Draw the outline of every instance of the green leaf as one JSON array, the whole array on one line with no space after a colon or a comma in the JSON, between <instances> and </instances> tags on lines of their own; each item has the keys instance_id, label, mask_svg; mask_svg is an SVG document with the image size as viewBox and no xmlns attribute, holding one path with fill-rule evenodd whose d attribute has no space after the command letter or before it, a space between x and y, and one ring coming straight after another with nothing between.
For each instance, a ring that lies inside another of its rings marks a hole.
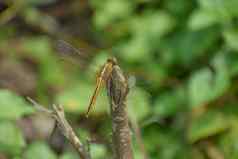
<instances>
[{"instance_id":1,"label":"green leaf","mask_svg":"<svg viewBox=\"0 0 238 159\"><path fill-rule=\"evenodd\" d=\"M190 105L191 107L195 107L200 106L222 95L228 88L230 84L229 80L230 76L227 69L227 64L226 64L224 55L220 52L213 60L212 62L215 72L212 72L210 69L206 68L200 70L194 73L191 77L188 84L188 91L190 99Z\"/></svg>"},{"instance_id":2,"label":"green leaf","mask_svg":"<svg viewBox=\"0 0 238 159\"><path fill-rule=\"evenodd\" d=\"M145 60L149 58L150 58L150 49L148 44L147 46L146 39L138 37L139 38L134 38L127 42L119 46L118 46L121 53L122 54L119 54L123 60L124 60L131 63L141 61L142 59Z\"/></svg>"},{"instance_id":3,"label":"green leaf","mask_svg":"<svg viewBox=\"0 0 238 159\"><path fill-rule=\"evenodd\" d=\"M1 27L0 34L0 47L3 48L5 47L2 47L6 44L4 43L7 43L7 39L14 35L16 31L16 28L13 26L2 25Z\"/></svg>"},{"instance_id":4,"label":"green leaf","mask_svg":"<svg viewBox=\"0 0 238 159\"><path fill-rule=\"evenodd\" d=\"M168 33L174 28L175 24L174 19L168 14L165 12L160 11L156 12L150 12L145 14L141 16L136 17L131 21L129 27L130 27L129 31L131 35L132 33L132 38L117 46L122 54L119 54L123 59L129 62L135 62L147 59L149 59L153 50L154 47L156 52L157 48L157 46L161 38Z\"/></svg>"},{"instance_id":5,"label":"green leaf","mask_svg":"<svg viewBox=\"0 0 238 159\"><path fill-rule=\"evenodd\" d=\"M225 130L231 126L224 116L219 112L213 111L209 111L192 120L188 129L188 132L187 137L189 141L189 142L193 143L197 141L217 134L224 131Z\"/></svg>"},{"instance_id":6,"label":"green leaf","mask_svg":"<svg viewBox=\"0 0 238 159\"><path fill-rule=\"evenodd\" d=\"M44 36L40 36L38 37L29 37L23 40L22 42L22 46L25 52L37 59L37 61L42 61L47 60L52 52L52 49L50 45L50 39Z\"/></svg>"},{"instance_id":7,"label":"green leaf","mask_svg":"<svg viewBox=\"0 0 238 159\"><path fill-rule=\"evenodd\" d=\"M232 9L236 9L235 8L238 3L236 0L201 0L197 1L199 2L201 8L209 10L214 10L212 11L219 12L225 14L233 13L234 16L236 12L237 14L238 12L235 10Z\"/></svg>"},{"instance_id":8,"label":"green leaf","mask_svg":"<svg viewBox=\"0 0 238 159\"><path fill-rule=\"evenodd\" d=\"M153 48L157 49L156 47L161 38L168 33L174 28L175 24L175 22L173 18L168 13L160 11L156 12L149 12L142 15L136 17L131 20L128 25L130 34L132 35L130 39L126 40L115 47L120 50L121 53L118 55L120 56L125 60L129 62L137 62L142 60L149 59L153 50Z\"/></svg>"},{"instance_id":9,"label":"green leaf","mask_svg":"<svg viewBox=\"0 0 238 159\"><path fill-rule=\"evenodd\" d=\"M153 156L153 159L161 158L162 159L169 159L180 158L178 159L188 158L189 153L188 148L184 145L182 144L181 139L182 134L176 132L172 129L166 128L168 127L163 127L157 128L150 126L150 129L146 128L146 130L144 133L144 142L146 150L152 154L151 157ZM183 153L186 152L187 149L187 153Z\"/></svg>"},{"instance_id":10,"label":"green leaf","mask_svg":"<svg viewBox=\"0 0 238 159\"><path fill-rule=\"evenodd\" d=\"M188 17L187 16L189 13L190 15L191 10L190 10L194 5L197 2L195 1L179 0L174 0L170 1L165 1L167 2L162 5L164 5L163 9L170 11L168 12L170 13L175 17L178 22L182 22L179 20L183 20Z\"/></svg>"},{"instance_id":11,"label":"green leaf","mask_svg":"<svg viewBox=\"0 0 238 159\"><path fill-rule=\"evenodd\" d=\"M60 64L58 62L57 64L57 59L54 57L48 57L48 59L42 62L39 69L40 73L41 80L46 84L48 84L54 86L61 86L65 84L65 73L64 73L62 68Z\"/></svg>"},{"instance_id":12,"label":"green leaf","mask_svg":"<svg viewBox=\"0 0 238 159\"><path fill-rule=\"evenodd\" d=\"M231 76L232 77L236 76L238 73L238 56L237 52L228 52L228 56L226 56L227 58L228 69Z\"/></svg>"},{"instance_id":13,"label":"green leaf","mask_svg":"<svg viewBox=\"0 0 238 159\"><path fill-rule=\"evenodd\" d=\"M66 152L62 155L61 155L59 159L78 159L78 157L79 159L78 154L71 152Z\"/></svg>"},{"instance_id":14,"label":"green leaf","mask_svg":"<svg viewBox=\"0 0 238 159\"><path fill-rule=\"evenodd\" d=\"M104 28L111 23L116 22L119 20L123 19L127 17L131 14L132 10L133 9L130 1L124 0L108 0L104 2L102 8L101 6L100 10L97 10L97 13L94 18L95 18L94 21L97 27L100 28Z\"/></svg>"},{"instance_id":15,"label":"green leaf","mask_svg":"<svg viewBox=\"0 0 238 159\"><path fill-rule=\"evenodd\" d=\"M47 84L55 86L60 86L64 84L65 80L65 75L62 69L62 65L60 65L59 61L59 57L55 56L54 57L53 50L50 44L51 44L50 39L44 36L40 36L38 37L29 37L24 40L23 39L22 46L24 51L30 56L34 58L35 58L35 60L39 62L39 64L40 80Z\"/></svg>"},{"instance_id":16,"label":"green leaf","mask_svg":"<svg viewBox=\"0 0 238 159\"><path fill-rule=\"evenodd\" d=\"M227 2L225 2L230 0L213 0L215 1L211 0L199 0L199 3L202 9L207 10L214 13L215 16L216 14L216 18L217 18L222 22L226 22L224 21L230 20L231 16L229 10L230 9L226 7Z\"/></svg>"},{"instance_id":17,"label":"green leaf","mask_svg":"<svg viewBox=\"0 0 238 159\"><path fill-rule=\"evenodd\" d=\"M105 159L106 155L106 147L104 145L96 144L90 144L90 151L93 157L93 158L98 159Z\"/></svg>"},{"instance_id":18,"label":"green leaf","mask_svg":"<svg viewBox=\"0 0 238 159\"><path fill-rule=\"evenodd\" d=\"M236 28L232 28L225 30L223 33L224 38L228 47L231 49L236 50L234 51L238 51L238 45L237 47L238 39L238 29Z\"/></svg>"},{"instance_id":19,"label":"green leaf","mask_svg":"<svg viewBox=\"0 0 238 159\"><path fill-rule=\"evenodd\" d=\"M213 12L206 11L202 10L198 10L194 12L191 16L188 22L189 27L193 30L196 30L205 28L217 23L218 21L218 20L213 13Z\"/></svg>"},{"instance_id":20,"label":"green leaf","mask_svg":"<svg viewBox=\"0 0 238 159\"><path fill-rule=\"evenodd\" d=\"M222 134L218 141L219 142L218 144L220 149L224 154L224 158L235 159L238 157L238 150L236 145L238 141L237 136L238 131L237 122L238 121L237 116L237 110L235 113L235 117L231 119L232 126L227 133ZM234 110L233 110L235 106L234 105L230 107L232 113L234 113ZM232 114L227 114L230 115Z\"/></svg>"},{"instance_id":21,"label":"green leaf","mask_svg":"<svg viewBox=\"0 0 238 159\"><path fill-rule=\"evenodd\" d=\"M57 159L57 158L54 152L50 149L48 145L42 142L35 142L31 144L30 144L26 151L24 153L24 158L27 159L33 159L31 158L38 159Z\"/></svg>"},{"instance_id":22,"label":"green leaf","mask_svg":"<svg viewBox=\"0 0 238 159\"><path fill-rule=\"evenodd\" d=\"M238 17L238 12L235 6L237 6L238 5L238 1L236 0L199 0L198 3L199 1L200 8L196 9L192 15L189 21L189 24L190 28L195 29L200 29L215 24L219 24L226 25L226 24L231 22L232 20L232 18Z\"/></svg>"},{"instance_id":23,"label":"green leaf","mask_svg":"<svg viewBox=\"0 0 238 159\"><path fill-rule=\"evenodd\" d=\"M189 81L188 90L189 91L190 103L191 107L195 107L200 106L210 100L211 100L212 96L212 82L213 78L212 75L213 75L211 71L210 70L205 68L193 74Z\"/></svg>"},{"instance_id":24,"label":"green leaf","mask_svg":"<svg viewBox=\"0 0 238 159\"><path fill-rule=\"evenodd\" d=\"M136 17L131 21L130 26L130 31L133 36L138 37L142 37L150 41L148 42L153 42L153 40L158 40L164 35L168 33L174 28L175 24L175 22L172 16L171 16L166 12L160 11L156 11L158 12L149 12L137 17Z\"/></svg>"},{"instance_id":25,"label":"green leaf","mask_svg":"<svg viewBox=\"0 0 238 159\"><path fill-rule=\"evenodd\" d=\"M0 90L0 106L1 104L0 111L0 120L6 119L11 120L15 120L19 118L24 115L33 113L34 111L34 110L29 104L24 101L24 99L11 92L7 90Z\"/></svg>"},{"instance_id":26,"label":"green leaf","mask_svg":"<svg viewBox=\"0 0 238 159\"><path fill-rule=\"evenodd\" d=\"M229 88L230 84L230 74L228 68L226 59L225 52L221 52L217 54L212 61L212 63L211 63L215 69L215 78L213 90L213 98L219 97L220 96Z\"/></svg>"},{"instance_id":27,"label":"green leaf","mask_svg":"<svg viewBox=\"0 0 238 159\"><path fill-rule=\"evenodd\" d=\"M140 152L142 151L138 148L139 147L135 145L135 147L133 144L133 151L132 149L133 153L133 157L136 159L144 159L143 152Z\"/></svg>"},{"instance_id":28,"label":"green leaf","mask_svg":"<svg viewBox=\"0 0 238 159\"><path fill-rule=\"evenodd\" d=\"M155 102L153 112L158 116L161 118L171 116L178 112L180 110L185 110L185 98L186 100L185 92L183 88L176 88L175 90L171 90L164 93L158 97L157 98Z\"/></svg>"},{"instance_id":29,"label":"green leaf","mask_svg":"<svg viewBox=\"0 0 238 159\"><path fill-rule=\"evenodd\" d=\"M159 45L160 50L159 55L161 58L160 60L166 65L177 64L186 65L189 67L195 59L202 56L207 53L208 49L214 46L216 41L217 41L218 36L219 36L217 28L206 28L208 29L203 29L198 31L194 31L182 30L178 31L171 36L166 37Z\"/></svg>"},{"instance_id":30,"label":"green leaf","mask_svg":"<svg viewBox=\"0 0 238 159\"><path fill-rule=\"evenodd\" d=\"M19 155L25 146L25 142L22 134L20 130L16 125L9 121L1 121L0 124L0 152L9 153L7 154L14 155Z\"/></svg>"}]
</instances>

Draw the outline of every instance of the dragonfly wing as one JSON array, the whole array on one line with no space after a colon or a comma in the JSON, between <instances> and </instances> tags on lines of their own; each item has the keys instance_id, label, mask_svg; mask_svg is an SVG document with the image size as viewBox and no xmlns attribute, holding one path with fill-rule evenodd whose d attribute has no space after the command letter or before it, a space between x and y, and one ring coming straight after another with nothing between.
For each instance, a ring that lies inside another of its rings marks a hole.
<instances>
[{"instance_id":1,"label":"dragonfly wing","mask_svg":"<svg viewBox=\"0 0 238 159\"><path fill-rule=\"evenodd\" d=\"M82 54L81 51L80 51L67 42L63 40L58 40L56 43L56 47L57 51L63 55L67 56L72 55L80 55Z\"/></svg>"},{"instance_id":2,"label":"dragonfly wing","mask_svg":"<svg viewBox=\"0 0 238 159\"><path fill-rule=\"evenodd\" d=\"M135 87L136 85L136 77L132 75L129 75L128 80L128 85L130 89Z\"/></svg>"},{"instance_id":3,"label":"dragonfly wing","mask_svg":"<svg viewBox=\"0 0 238 159\"><path fill-rule=\"evenodd\" d=\"M58 54L62 57L61 59L70 61L71 63L76 64L80 64L84 65L88 63L89 61L89 57L86 51L87 50L81 49L77 49L73 46L67 42L63 40L59 40L55 43L55 47L56 49Z\"/></svg>"}]
</instances>

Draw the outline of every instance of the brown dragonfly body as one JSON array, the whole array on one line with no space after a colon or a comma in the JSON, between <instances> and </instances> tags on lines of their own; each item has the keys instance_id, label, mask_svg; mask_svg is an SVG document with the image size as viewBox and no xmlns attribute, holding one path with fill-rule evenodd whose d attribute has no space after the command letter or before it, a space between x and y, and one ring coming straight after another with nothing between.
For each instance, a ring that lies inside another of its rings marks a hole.
<instances>
[{"instance_id":1,"label":"brown dragonfly body","mask_svg":"<svg viewBox=\"0 0 238 159\"><path fill-rule=\"evenodd\" d=\"M97 97L99 93L100 89L106 82L110 76L112 72L113 68L117 63L116 59L114 58L108 58L106 62L102 67L98 73L96 79L96 86L93 94L90 100L90 101L87 112L86 113L87 118L88 116L90 111L95 104ZM73 47L73 46L66 42L62 40L59 40L57 44L58 44L57 50L58 48L59 50L59 52L64 53L63 55L69 54L78 55L80 56L81 55L79 50Z\"/></svg>"},{"instance_id":2,"label":"brown dragonfly body","mask_svg":"<svg viewBox=\"0 0 238 159\"><path fill-rule=\"evenodd\" d=\"M112 72L113 68L117 63L115 58L109 58L105 64L103 66L100 71L97 75L96 80L96 87L90 101L90 103L88 107L88 109L86 113L86 117L88 117L90 111L93 105L95 105L96 99L98 95L99 91L103 84L105 84L108 79L110 76Z\"/></svg>"}]
</instances>

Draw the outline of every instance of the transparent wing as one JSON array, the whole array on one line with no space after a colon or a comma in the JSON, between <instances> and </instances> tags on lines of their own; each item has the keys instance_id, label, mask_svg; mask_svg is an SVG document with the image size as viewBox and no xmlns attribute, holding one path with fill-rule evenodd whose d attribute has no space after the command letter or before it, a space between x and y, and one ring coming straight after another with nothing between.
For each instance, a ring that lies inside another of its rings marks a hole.
<instances>
[{"instance_id":1,"label":"transparent wing","mask_svg":"<svg viewBox=\"0 0 238 159\"><path fill-rule=\"evenodd\" d=\"M66 56L75 55L80 55L81 57L82 53L79 49L77 49L67 42L63 40L58 40L56 44L56 48L58 52L62 55Z\"/></svg>"},{"instance_id":2,"label":"transparent wing","mask_svg":"<svg viewBox=\"0 0 238 159\"><path fill-rule=\"evenodd\" d=\"M72 63L77 64L83 64L83 65L87 63L89 61L88 58L90 57L87 57L88 55L85 50L81 49L77 49L73 46L67 42L63 40L58 40L56 43L55 48L56 46L57 53L62 57L60 58L64 60L68 60Z\"/></svg>"},{"instance_id":3,"label":"transparent wing","mask_svg":"<svg viewBox=\"0 0 238 159\"><path fill-rule=\"evenodd\" d=\"M128 80L128 84L130 89L135 87L136 85L136 77L133 75L129 75Z\"/></svg>"}]
</instances>

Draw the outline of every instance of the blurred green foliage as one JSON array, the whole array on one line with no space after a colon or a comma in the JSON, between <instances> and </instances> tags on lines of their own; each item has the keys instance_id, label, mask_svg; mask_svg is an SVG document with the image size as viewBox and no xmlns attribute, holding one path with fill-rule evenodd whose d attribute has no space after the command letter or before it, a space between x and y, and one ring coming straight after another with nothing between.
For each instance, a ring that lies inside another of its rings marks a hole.
<instances>
[{"instance_id":1,"label":"blurred green foliage","mask_svg":"<svg viewBox=\"0 0 238 159\"><path fill-rule=\"evenodd\" d=\"M29 159L31 159L34 155L34 158L39 159L43 158L50 159L55 159L57 158L53 151L51 150L50 149L46 144L39 142L35 142L30 145L29 146L26 152L24 152L24 158Z\"/></svg>"},{"instance_id":2,"label":"blurred green foliage","mask_svg":"<svg viewBox=\"0 0 238 159\"><path fill-rule=\"evenodd\" d=\"M84 139L92 135L98 139L99 144L91 144L91 153L94 159L108 158L111 154L110 147L110 133L111 127L108 115L109 106L105 90L101 90L102 94L98 98L96 106L92 111L90 118L85 122L84 115L91 95L95 86L95 75L99 65L103 64L110 55L116 56L120 65L128 75L134 75L137 79L136 86L131 88L128 98L128 111L131 120L139 124L147 155L152 159L190 159L223 158L236 159L238 155L237 143L238 131L238 88L237 84L238 70L238 0L160 0L128 0L91 0L87 3L83 1L72 0L69 2L57 0L19 0L15 1L5 0L0 4L0 84L1 88L0 93L0 155L18 159L27 158L66 159L73 159L78 157L70 147L61 151L61 153L56 153L57 149L35 134L28 134L20 123L35 116L33 109L22 96L30 96L45 104L59 103L63 105L68 117L72 122L79 135ZM74 58L80 66L73 65L62 60L55 48L56 39L65 39L75 45L93 51L85 55L90 58L82 63L81 59ZM143 157L136 134L132 132L135 158L139 159ZM101 46L102 50L92 46ZM30 127L30 123L25 124Z\"/></svg>"},{"instance_id":3,"label":"blurred green foliage","mask_svg":"<svg viewBox=\"0 0 238 159\"><path fill-rule=\"evenodd\" d=\"M23 136L20 130L14 124L9 121L1 121L0 126L1 135L0 142L0 151L3 152L7 153L14 156L15 155L19 155L26 144L24 140Z\"/></svg>"},{"instance_id":4,"label":"blurred green foliage","mask_svg":"<svg viewBox=\"0 0 238 159\"><path fill-rule=\"evenodd\" d=\"M20 97L7 90L1 90L0 95L0 102L1 106L0 119L3 120L15 120L23 116L23 115L30 114L32 113L34 109Z\"/></svg>"}]
</instances>

